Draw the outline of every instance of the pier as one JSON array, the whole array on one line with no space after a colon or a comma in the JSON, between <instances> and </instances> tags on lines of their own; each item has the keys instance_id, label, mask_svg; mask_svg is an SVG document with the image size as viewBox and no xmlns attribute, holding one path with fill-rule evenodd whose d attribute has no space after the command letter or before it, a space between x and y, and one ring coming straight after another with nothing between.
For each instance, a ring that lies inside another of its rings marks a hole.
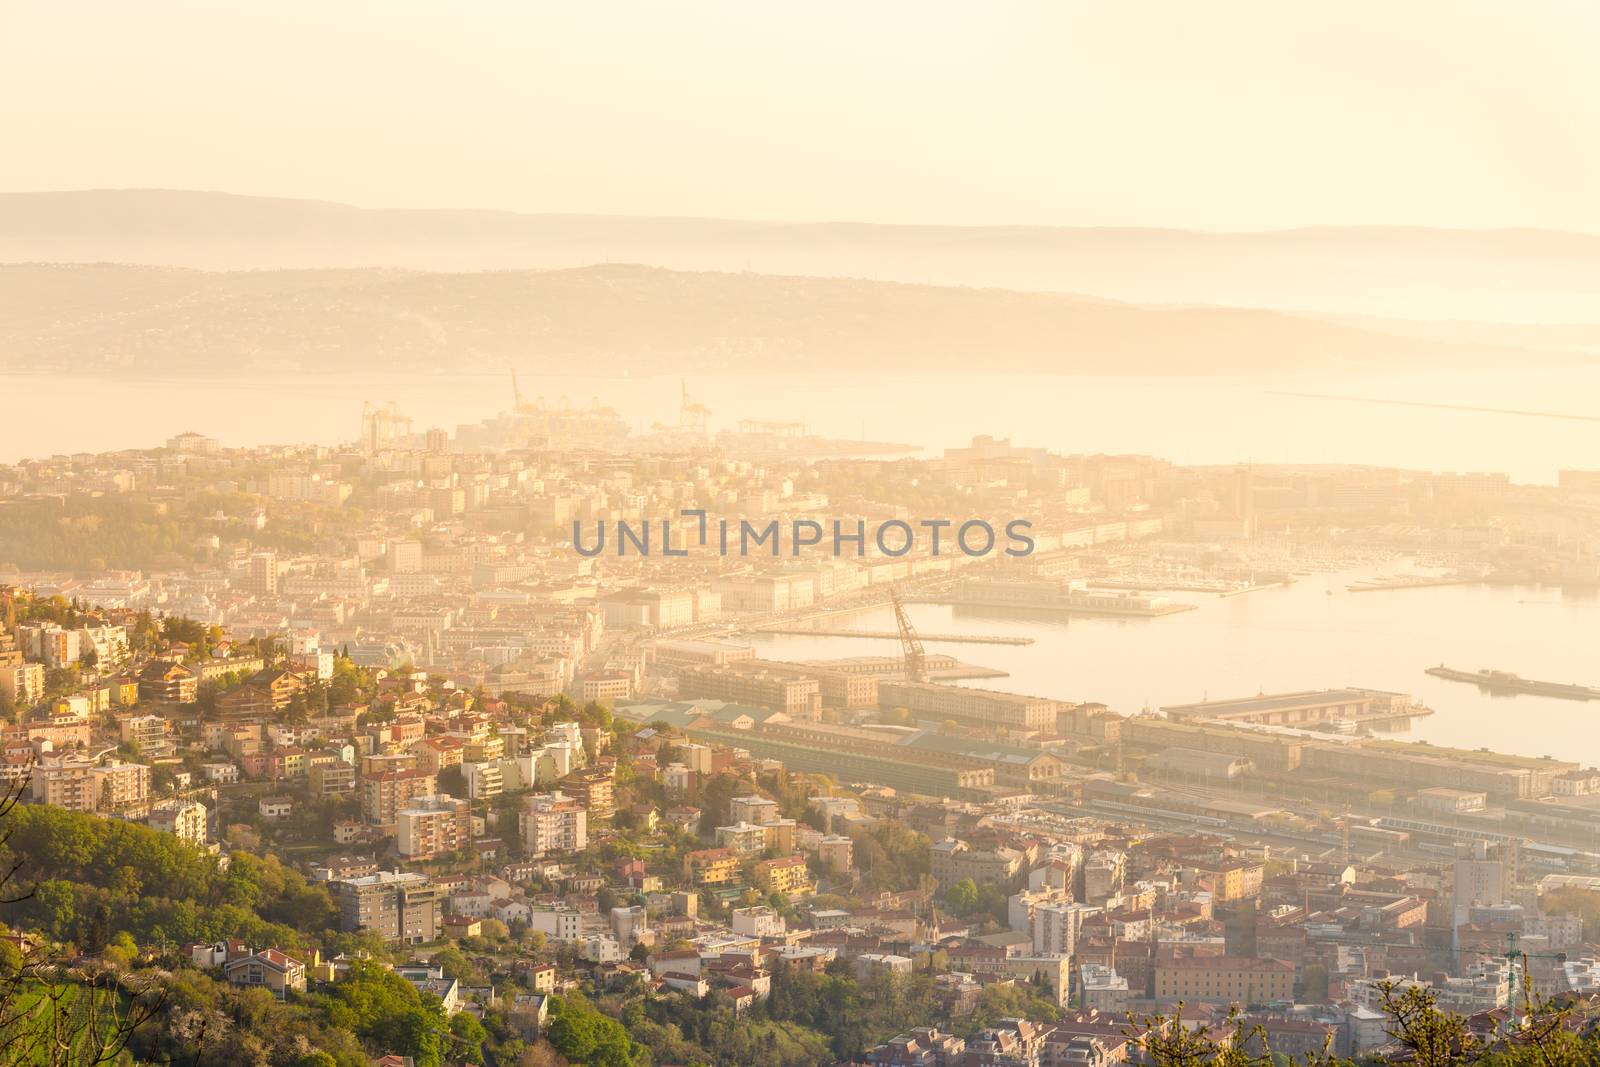
<instances>
[{"instance_id":1,"label":"pier","mask_svg":"<svg viewBox=\"0 0 1600 1067\"><path fill-rule=\"evenodd\" d=\"M1472 672L1441 666L1426 668L1424 673L1447 680L1476 684L1480 689L1495 695L1523 694L1584 701L1600 699L1600 688L1570 683L1561 683L1524 678L1511 672L1496 670L1483 670Z\"/></svg>"},{"instance_id":2,"label":"pier","mask_svg":"<svg viewBox=\"0 0 1600 1067\"><path fill-rule=\"evenodd\" d=\"M833 629L817 629L782 627L758 627L757 632L783 635L863 638L900 641L900 634L896 631L876 631ZM929 642L937 642L1006 645L1030 645L1034 643L1034 637L995 635L919 633L921 640Z\"/></svg>"},{"instance_id":3,"label":"pier","mask_svg":"<svg viewBox=\"0 0 1600 1067\"><path fill-rule=\"evenodd\" d=\"M1285 582L1268 582L1259 584L1250 585L1219 593L1218 597L1224 599L1244 595L1254 592L1287 587Z\"/></svg>"},{"instance_id":4,"label":"pier","mask_svg":"<svg viewBox=\"0 0 1600 1067\"><path fill-rule=\"evenodd\" d=\"M1354 593L1399 590L1407 589L1476 584L1483 580L1479 578L1443 577L1438 578L1418 577L1385 578L1360 581L1346 585L1347 591Z\"/></svg>"},{"instance_id":5,"label":"pier","mask_svg":"<svg viewBox=\"0 0 1600 1067\"><path fill-rule=\"evenodd\" d=\"M1091 579L1086 582L1088 588L1154 593L1176 592L1214 594L1221 598L1231 597L1262 590L1285 587L1288 583L1282 580L1251 582L1178 578L1166 581L1158 579Z\"/></svg>"}]
</instances>

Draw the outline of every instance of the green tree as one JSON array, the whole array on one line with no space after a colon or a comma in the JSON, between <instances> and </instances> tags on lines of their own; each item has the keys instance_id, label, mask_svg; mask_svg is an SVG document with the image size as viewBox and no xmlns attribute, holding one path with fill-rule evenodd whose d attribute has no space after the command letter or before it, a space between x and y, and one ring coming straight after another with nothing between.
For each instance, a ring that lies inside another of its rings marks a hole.
<instances>
[{"instance_id":1,"label":"green tree","mask_svg":"<svg viewBox=\"0 0 1600 1067\"><path fill-rule=\"evenodd\" d=\"M551 1015L547 1036L551 1045L570 1063L587 1067L634 1067L646 1062L644 1050L629 1038L628 1033L619 1022L602 1014L580 996L552 998Z\"/></svg>"},{"instance_id":2,"label":"green tree","mask_svg":"<svg viewBox=\"0 0 1600 1067\"><path fill-rule=\"evenodd\" d=\"M972 878L966 878L949 887L945 895L947 903L952 910L960 915L968 914L976 908L978 901L978 887Z\"/></svg>"},{"instance_id":3,"label":"green tree","mask_svg":"<svg viewBox=\"0 0 1600 1067\"><path fill-rule=\"evenodd\" d=\"M455 1040L452 1044L451 1058L459 1058L471 1063L484 1064L483 1046L489 1037L488 1033L480 1022L470 1013L460 1012L451 1017L449 1029Z\"/></svg>"},{"instance_id":4,"label":"green tree","mask_svg":"<svg viewBox=\"0 0 1600 1067\"><path fill-rule=\"evenodd\" d=\"M71 883L59 880L48 880L38 884L33 895L33 902L42 928L51 936L59 940L70 940L74 936L77 918L76 909L76 894Z\"/></svg>"},{"instance_id":5,"label":"green tree","mask_svg":"<svg viewBox=\"0 0 1600 1067\"><path fill-rule=\"evenodd\" d=\"M427 1003L415 987L399 975L371 963L356 963L332 989L326 1017L329 1024L351 1030L365 1040L390 1052L414 1057L417 1067L439 1067L442 1055L440 1034L445 1028L436 997Z\"/></svg>"}]
</instances>

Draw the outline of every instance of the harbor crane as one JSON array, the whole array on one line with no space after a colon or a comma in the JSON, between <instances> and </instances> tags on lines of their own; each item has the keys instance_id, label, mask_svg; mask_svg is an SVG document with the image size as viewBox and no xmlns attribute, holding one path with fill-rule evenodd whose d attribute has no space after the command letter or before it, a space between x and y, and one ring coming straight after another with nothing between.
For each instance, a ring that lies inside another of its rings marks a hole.
<instances>
[{"instance_id":1,"label":"harbor crane","mask_svg":"<svg viewBox=\"0 0 1600 1067\"><path fill-rule=\"evenodd\" d=\"M680 380L681 392L679 426L680 430L692 432L703 435L707 432L707 424L711 411L704 404L691 400L687 387L686 380Z\"/></svg>"},{"instance_id":2,"label":"harbor crane","mask_svg":"<svg viewBox=\"0 0 1600 1067\"><path fill-rule=\"evenodd\" d=\"M904 674L908 682L922 683L928 681L924 652L921 642L906 612L897 586L891 585L890 590L897 628L903 651Z\"/></svg>"},{"instance_id":3,"label":"harbor crane","mask_svg":"<svg viewBox=\"0 0 1600 1067\"><path fill-rule=\"evenodd\" d=\"M544 406L542 397L536 402L527 402L521 392L516 369L512 367L511 374L513 393L513 412L517 414L537 414L543 411Z\"/></svg>"}]
</instances>

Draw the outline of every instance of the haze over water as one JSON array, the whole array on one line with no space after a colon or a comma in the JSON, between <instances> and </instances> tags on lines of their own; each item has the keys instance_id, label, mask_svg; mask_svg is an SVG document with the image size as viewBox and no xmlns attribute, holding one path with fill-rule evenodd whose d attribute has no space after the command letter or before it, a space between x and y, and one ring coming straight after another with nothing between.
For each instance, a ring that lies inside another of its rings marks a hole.
<instances>
[{"instance_id":1,"label":"haze over water","mask_svg":"<svg viewBox=\"0 0 1600 1067\"><path fill-rule=\"evenodd\" d=\"M804 420L810 432L826 436L908 443L933 456L983 433L1064 453L1147 453L1179 463L1342 463L1430 470L1506 471L1518 482L1550 484L1562 468L1600 468L1600 423L1274 395L1280 391L1600 415L1600 369L1568 367L1421 373L1361 378L1314 377L1189 379L1087 377L1051 374L692 376L685 380L692 397L711 408L710 430L733 429L741 419ZM510 407L510 375L433 375L378 380L295 374L266 378L165 381L0 375L0 393L29 398L0 421L0 463L45 454L155 446L176 433L195 429L233 445L311 442L331 445L355 439L362 403L394 401L418 431L481 421ZM593 398L616 409L638 435L657 423L676 426L680 377L667 373L654 377L523 378L524 394L586 407Z\"/></svg>"}]
</instances>

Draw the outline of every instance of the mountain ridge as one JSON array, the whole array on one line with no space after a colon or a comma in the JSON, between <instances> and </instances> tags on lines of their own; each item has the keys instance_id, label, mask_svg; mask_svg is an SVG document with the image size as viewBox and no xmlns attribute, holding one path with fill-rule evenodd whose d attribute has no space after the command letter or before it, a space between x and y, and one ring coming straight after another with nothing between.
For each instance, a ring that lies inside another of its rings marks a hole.
<instances>
[{"instance_id":1,"label":"mountain ridge","mask_svg":"<svg viewBox=\"0 0 1600 1067\"><path fill-rule=\"evenodd\" d=\"M1594 361L1590 352L1489 342L1466 337L1401 336L1374 327L1261 308L1205 306L1151 307L1094 297L797 275L676 271L640 265L450 273L398 269L332 268L222 272L111 264L0 264L0 369L54 369L137 376L269 368L430 371L439 368L522 369L560 374L603 365L608 373L654 372L664 367L701 372L802 372L987 373L1007 370L1129 377L1352 371Z\"/></svg>"},{"instance_id":2,"label":"mountain ridge","mask_svg":"<svg viewBox=\"0 0 1600 1067\"><path fill-rule=\"evenodd\" d=\"M436 271L569 268L612 262L642 263L677 270L833 277L1081 294L1143 304L1203 304L1434 320L1472 316L1506 323L1582 320L1600 300L1600 235L1533 229L1467 230L1374 226L1221 233L1155 227L919 226L853 222L780 222L661 216L535 214L477 209L369 209L333 202L174 190L0 193L0 262L115 262L230 270L323 267L392 267Z\"/></svg>"},{"instance_id":3,"label":"mountain ridge","mask_svg":"<svg viewBox=\"0 0 1600 1067\"><path fill-rule=\"evenodd\" d=\"M1005 223L952 224L928 223L886 223L852 219L788 220L696 215L647 214L641 215L600 212L546 212L499 208L437 207L371 207L340 200L144 186L54 190L0 190L0 207L10 202L120 198L203 199L218 203L294 206L375 216L442 217L456 216L500 219L615 221L622 222L711 224L776 230L833 229L946 233L1015 233L1152 234L1183 235L1198 238L1279 237L1344 233L1458 235L1464 237L1507 235L1548 237L1600 243L1600 233L1536 226L1452 227L1390 223L1315 223L1291 227L1213 230L1194 227L1142 225Z\"/></svg>"}]
</instances>

